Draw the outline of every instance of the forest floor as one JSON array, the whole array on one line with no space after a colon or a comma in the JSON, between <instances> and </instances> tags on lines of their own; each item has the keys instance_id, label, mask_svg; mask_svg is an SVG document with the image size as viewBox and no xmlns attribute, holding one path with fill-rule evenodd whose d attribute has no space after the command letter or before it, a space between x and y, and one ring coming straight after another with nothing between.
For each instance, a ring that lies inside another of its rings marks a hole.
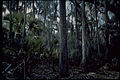
<instances>
[{"instance_id":1,"label":"forest floor","mask_svg":"<svg viewBox=\"0 0 120 80\"><path fill-rule=\"evenodd\" d=\"M105 70L103 70L95 72L91 72L85 73L81 72L81 68L77 67L71 67L69 70L69 76L64 78L60 78L59 75L58 70L58 66L55 66L55 71L52 71L54 70L50 67L46 65L39 65L39 64L32 70L31 77L28 78L33 79L119 79L119 72L115 71Z\"/></svg>"}]
</instances>

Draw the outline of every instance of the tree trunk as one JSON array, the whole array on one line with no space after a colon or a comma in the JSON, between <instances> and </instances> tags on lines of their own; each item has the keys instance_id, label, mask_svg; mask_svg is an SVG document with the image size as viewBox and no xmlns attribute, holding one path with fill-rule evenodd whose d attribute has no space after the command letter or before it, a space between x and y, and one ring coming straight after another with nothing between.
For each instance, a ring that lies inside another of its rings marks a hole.
<instances>
[{"instance_id":1,"label":"tree trunk","mask_svg":"<svg viewBox=\"0 0 120 80\"><path fill-rule=\"evenodd\" d=\"M79 39L78 34L79 36L78 32L79 34L78 30L77 21L77 4L76 0L75 1L75 7L76 5L75 10L75 15L76 27L76 31L77 41Z\"/></svg>"},{"instance_id":2,"label":"tree trunk","mask_svg":"<svg viewBox=\"0 0 120 80\"><path fill-rule=\"evenodd\" d=\"M97 14L96 5L96 0L94 0L95 10L95 12L96 24L97 36L97 44L98 54L100 58L100 50L99 41L99 37L98 24Z\"/></svg>"},{"instance_id":3,"label":"tree trunk","mask_svg":"<svg viewBox=\"0 0 120 80\"><path fill-rule=\"evenodd\" d=\"M74 29L73 28L74 28L73 24L72 24L73 23L73 20L72 20L72 22L71 22L71 35L72 37L74 36ZM73 19L73 18L72 18Z\"/></svg>"},{"instance_id":4,"label":"tree trunk","mask_svg":"<svg viewBox=\"0 0 120 80\"><path fill-rule=\"evenodd\" d=\"M85 26L85 2L86 1L82 0L82 66L84 66L86 62L86 49L87 51L86 44L86 39Z\"/></svg>"},{"instance_id":5,"label":"tree trunk","mask_svg":"<svg viewBox=\"0 0 120 80\"><path fill-rule=\"evenodd\" d=\"M45 1L44 10L44 26L46 26L46 3Z\"/></svg>"},{"instance_id":6,"label":"tree trunk","mask_svg":"<svg viewBox=\"0 0 120 80\"><path fill-rule=\"evenodd\" d=\"M55 1L54 6L55 10L54 15L54 20L57 21L57 3Z\"/></svg>"},{"instance_id":7,"label":"tree trunk","mask_svg":"<svg viewBox=\"0 0 120 80\"><path fill-rule=\"evenodd\" d=\"M24 22L23 27L22 40L22 48L24 52L24 48L25 36L25 31L26 19L26 1L24 1ZM24 79L26 79L26 65L25 67L26 59L24 55Z\"/></svg>"},{"instance_id":8,"label":"tree trunk","mask_svg":"<svg viewBox=\"0 0 120 80\"><path fill-rule=\"evenodd\" d=\"M16 3L17 7L16 5L16 11L19 12L19 0L16 0L17 5Z\"/></svg>"},{"instance_id":9,"label":"tree trunk","mask_svg":"<svg viewBox=\"0 0 120 80\"><path fill-rule=\"evenodd\" d=\"M109 51L109 30L107 22L108 24L108 18L107 11L108 13L107 6L107 0L105 0L104 7L105 5L105 32L106 38L105 36L106 48L105 55L105 59L107 59Z\"/></svg>"},{"instance_id":10,"label":"tree trunk","mask_svg":"<svg viewBox=\"0 0 120 80\"><path fill-rule=\"evenodd\" d=\"M22 39L22 47L24 50L24 46L25 36L25 31L26 19L26 2L24 0L24 6L25 4L24 9L24 22L23 26Z\"/></svg>"},{"instance_id":11,"label":"tree trunk","mask_svg":"<svg viewBox=\"0 0 120 80\"><path fill-rule=\"evenodd\" d=\"M10 10L9 8L10 14L9 18L10 24L10 28L9 39L10 41L9 46L11 46L12 40L12 1L9 1L9 6Z\"/></svg>"},{"instance_id":12,"label":"tree trunk","mask_svg":"<svg viewBox=\"0 0 120 80\"><path fill-rule=\"evenodd\" d=\"M60 0L60 24L61 22L60 27L60 61L59 59L60 63L59 61L60 75L61 77L65 77L68 76L68 56L67 43L67 34L66 21L66 12L65 1L64 0Z\"/></svg>"},{"instance_id":13,"label":"tree trunk","mask_svg":"<svg viewBox=\"0 0 120 80\"><path fill-rule=\"evenodd\" d=\"M79 51L79 46L78 48L79 44L79 32L77 24L77 4L76 0L75 1L75 18L76 24L75 22L76 26L75 24L76 28L76 36L77 40L76 38L76 42L77 54Z\"/></svg>"},{"instance_id":14,"label":"tree trunk","mask_svg":"<svg viewBox=\"0 0 120 80\"><path fill-rule=\"evenodd\" d=\"M33 16L35 19L35 9L34 4L34 0L33 1Z\"/></svg>"},{"instance_id":15,"label":"tree trunk","mask_svg":"<svg viewBox=\"0 0 120 80\"><path fill-rule=\"evenodd\" d=\"M3 60L3 49L2 51L3 45L2 46L3 42L2 39L3 41L3 33L2 29L3 31L2 27L1 25L0 29L0 45L1 43L0 50L0 61L1 59L0 66L0 72L4 71L3 70L2 62ZM1 20L1 24L2 26L2 11L3 1L1 1L1 15L0 16ZM2 72L0 78L2 80L6 80L5 77L4 78Z\"/></svg>"}]
</instances>

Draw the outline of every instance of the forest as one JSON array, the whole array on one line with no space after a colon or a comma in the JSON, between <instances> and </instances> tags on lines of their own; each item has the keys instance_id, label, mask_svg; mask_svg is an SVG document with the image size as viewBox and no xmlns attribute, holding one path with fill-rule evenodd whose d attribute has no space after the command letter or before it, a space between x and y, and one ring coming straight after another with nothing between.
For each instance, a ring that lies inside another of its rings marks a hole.
<instances>
[{"instance_id":1,"label":"forest","mask_svg":"<svg viewBox=\"0 0 120 80\"><path fill-rule=\"evenodd\" d=\"M16 79L29 79L27 80L36 79L119 79L120 61L120 31L120 0L1 0L1 19L2 25L0 28L0 61L1 59L0 68L1 73L0 79L2 80L11 79L15 80Z\"/></svg>"}]
</instances>

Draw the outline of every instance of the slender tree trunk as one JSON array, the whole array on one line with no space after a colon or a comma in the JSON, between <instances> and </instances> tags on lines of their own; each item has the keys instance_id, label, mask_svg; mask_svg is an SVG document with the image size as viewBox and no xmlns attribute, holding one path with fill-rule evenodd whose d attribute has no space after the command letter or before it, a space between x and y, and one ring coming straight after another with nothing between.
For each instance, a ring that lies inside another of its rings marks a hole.
<instances>
[{"instance_id":1,"label":"slender tree trunk","mask_svg":"<svg viewBox=\"0 0 120 80\"><path fill-rule=\"evenodd\" d=\"M90 38L92 38L92 34L93 30L92 24L90 24L91 30L90 34Z\"/></svg>"},{"instance_id":2,"label":"slender tree trunk","mask_svg":"<svg viewBox=\"0 0 120 80\"><path fill-rule=\"evenodd\" d=\"M74 28L73 24L72 24L73 23L73 20L72 20L72 22L71 22L71 35L73 37L74 31L73 28ZM73 19L73 18L72 18Z\"/></svg>"},{"instance_id":3,"label":"slender tree trunk","mask_svg":"<svg viewBox=\"0 0 120 80\"><path fill-rule=\"evenodd\" d=\"M24 24L23 24L23 33L22 33L23 35L22 35L22 48L24 52L24 42L25 42L25 25L26 25L26 1L24 1ZM24 79L26 79L26 67L25 64L26 64L26 59L24 55ZM25 55L25 54L24 54Z\"/></svg>"},{"instance_id":4,"label":"slender tree trunk","mask_svg":"<svg viewBox=\"0 0 120 80\"><path fill-rule=\"evenodd\" d=\"M74 31L73 20L73 16L72 14L71 25L71 37L75 36L74 35ZM71 11L73 8L71 4L71 6Z\"/></svg>"},{"instance_id":5,"label":"slender tree trunk","mask_svg":"<svg viewBox=\"0 0 120 80\"><path fill-rule=\"evenodd\" d=\"M36 0L33 0L33 16L35 19L35 10L34 1Z\"/></svg>"},{"instance_id":6,"label":"slender tree trunk","mask_svg":"<svg viewBox=\"0 0 120 80\"><path fill-rule=\"evenodd\" d=\"M79 35L77 23L77 4L76 0L75 1L75 7L76 5L75 10L75 15L76 27L76 33L77 39L78 41L79 37L78 35Z\"/></svg>"},{"instance_id":7,"label":"slender tree trunk","mask_svg":"<svg viewBox=\"0 0 120 80\"><path fill-rule=\"evenodd\" d=\"M19 0L16 0L16 12L19 13ZM18 24L15 25L18 26Z\"/></svg>"},{"instance_id":8,"label":"slender tree trunk","mask_svg":"<svg viewBox=\"0 0 120 80\"><path fill-rule=\"evenodd\" d=\"M107 6L107 0L105 0L104 7L105 5L105 32L106 38L105 36L106 45L105 58L106 59L107 59L109 52L109 30L107 22L108 24L108 18L107 11L108 13Z\"/></svg>"},{"instance_id":9,"label":"slender tree trunk","mask_svg":"<svg viewBox=\"0 0 120 80\"><path fill-rule=\"evenodd\" d=\"M75 16L76 26L75 24L76 28L76 39L77 37L76 42L77 54L79 51L79 46L78 48L79 44L79 33L77 23L77 4L76 0L75 1Z\"/></svg>"},{"instance_id":10,"label":"slender tree trunk","mask_svg":"<svg viewBox=\"0 0 120 80\"><path fill-rule=\"evenodd\" d=\"M0 50L0 62L1 60L0 65L0 71L1 73L0 78L1 80L5 80L5 78L4 78L2 73L3 69L2 63L3 59L3 49L2 51L3 45L2 46L3 42L2 39L3 41L3 33L2 29L3 31L2 27L1 25L0 29L0 45L1 43ZM2 26L2 11L3 1L1 1L1 15L0 16L1 20L1 24Z\"/></svg>"},{"instance_id":11,"label":"slender tree trunk","mask_svg":"<svg viewBox=\"0 0 120 80\"><path fill-rule=\"evenodd\" d=\"M44 26L47 26L45 25L46 23L46 3L45 1L44 10Z\"/></svg>"},{"instance_id":12,"label":"slender tree trunk","mask_svg":"<svg viewBox=\"0 0 120 80\"><path fill-rule=\"evenodd\" d=\"M55 22L57 19L57 3L55 1L54 6L55 8L54 17Z\"/></svg>"},{"instance_id":13,"label":"slender tree trunk","mask_svg":"<svg viewBox=\"0 0 120 80\"><path fill-rule=\"evenodd\" d=\"M65 1L64 0L60 0L60 24L61 22L60 27L60 58L59 62L60 60L59 64L60 72L60 76L63 77L68 76L68 56L67 43L67 34L66 21L66 12Z\"/></svg>"},{"instance_id":14,"label":"slender tree trunk","mask_svg":"<svg viewBox=\"0 0 120 80\"><path fill-rule=\"evenodd\" d=\"M24 9L24 22L23 26L22 39L22 47L24 50L24 47L25 35L26 34L25 31L26 19L26 1L24 1L24 6L25 4Z\"/></svg>"},{"instance_id":15,"label":"slender tree trunk","mask_svg":"<svg viewBox=\"0 0 120 80\"><path fill-rule=\"evenodd\" d=\"M85 2L86 1L82 0L82 66L84 66L86 62L86 49L87 51L86 44L86 38L85 25Z\"/></svg>"},{"instance_id":16,"label":"slender tree trunk","mask_svg":"<svg viewBox=\"0 0 120 80\"><path fill-rule=\"evenodd\" d=\"M19 12L19 0L16 0L17 5L16 3L17 7L16 5L16 11Z\"/></svg>"},{"instance_id":17,"label":"slender tree trunk","mask_svg":"<svg viewBox=\"0 0 120 80\"><path fill-rule=\"evenodd\" d=\"M10 10L9 8L10 14L9 18L10 24L10 31L9 35L10 43L9 43L11 47L12 39L12 1L9 1L9 6Z\"/></svg>"},{"instance_id":18,"label":"slender tree trunk","mask_svg":"<svg viewBox=\"0 0 120 80\"><path fill-rule=\"evenodd\" d=\"M95 10L95 12L96 24L97 36L97 44L98 54L100 58L100 50L99 41L99 37L98 26L98 22L97 15L96 4L96 0L94 0Z\"/></svg>"}]
</instances>

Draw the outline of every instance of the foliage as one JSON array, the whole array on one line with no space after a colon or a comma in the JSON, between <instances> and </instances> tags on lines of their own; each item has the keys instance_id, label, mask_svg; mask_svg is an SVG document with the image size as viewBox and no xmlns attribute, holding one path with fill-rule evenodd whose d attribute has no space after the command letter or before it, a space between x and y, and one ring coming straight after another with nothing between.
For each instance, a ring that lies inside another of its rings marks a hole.
<instances>
[{"instance_id":1,"label":"foliage","mask_svg":"<svg viewBox=\"0 0 120 80\"><path fill-rule=\"evenodd\" d=\"M9 62L10 62L10 63L15 60L17 53L13 48L8 48L10 47L6 48L3 48L3 52L4 56L6 59L3 60Z\"/></svg>"},{"instance_id":2,"label":"foliage","mask_svg":"<svg viewBox=\"0 0 120 80\"><path fill-rule=\"evenodd\" d=\"M25 49L29 52L27 53L32 52L39 52L40 50L43 46L42 42L40 37L35 38L37 37L30 38L32 37L27 37L26 39L26 43L25 44L27 49Z\"/></svg>"}]
</instances>

